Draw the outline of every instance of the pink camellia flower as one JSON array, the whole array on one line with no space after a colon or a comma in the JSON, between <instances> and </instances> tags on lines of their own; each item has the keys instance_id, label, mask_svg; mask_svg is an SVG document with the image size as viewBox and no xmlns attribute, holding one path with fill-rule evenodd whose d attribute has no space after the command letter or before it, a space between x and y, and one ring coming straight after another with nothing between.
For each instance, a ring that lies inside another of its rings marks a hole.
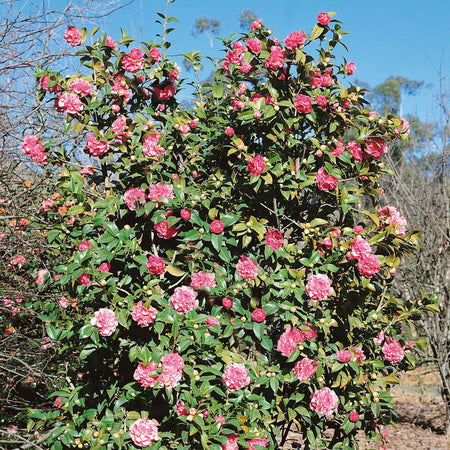
<instances>
[{"instance_id":1,"label":"pink camellia flower","mask_svg":"<svg viewBox=\"0 0 450 450\"><path fill-rule=\"evenodd\" d=\"M93 156L98 157L102 156L108 152L109 148L108 142L101 140L97 140L97 139L94 133L89 133L88 137L87 138L87 147L89 151L89 153Z\"/></svg>"},{"instance_id":2,"label":"pink camellia flower","mask_svg":"<svg viewBox=\"0 0 450 450\"><path fill-rule=\"evenodd\" d=\"M134 373L133 378L141 384L144 388L150 387L154 387L158 380L158 376L152 376L151 374L156 372L157 365L154 361L149 364L145 365L139 364Z\"/></svg>"},{"instance_id":3,"label":"pink camellia flower","mask_svg":"<svg viewBox=\"0 0 450 450\"><path fill-rule=\"evenodd\" d=\"M105 46L110 47L114 49L116 45L116 42L109 36L108 35L105 42Z\"/></svg>"},{"instance_id":4,"label":"pink camellia flower","mask_svg":"<svg viewBox=\"0 0 450 450\"><path fill-rule=\"evenodd\" d=\"M270 50L270 54L265 63L265 67L272 70L276 70L283 66L285 56L284 51L280 46L276 45L272 46Z\"/></svg>"},{"instance_id":5,"label":"pink camellia flower","mask_svg":"<svg viewBox=\"0 0 450 450\"><path fill-rule=\"evenodd\" d=\"M262 25L262 19L257 19L252 23L251 28L251 30L260 29Z\"/></svg>"},{"instance_id":6,"label":"pink camellia flower","mask_svg":"<svg viewBox=\"0 0 450 450\"><path fill-rule=\"evenodd\" d=\"M64 309L68 307L68 299L64 296L63 296L59 299L58 304L59 306Z\"/></svg>"},{"instance_id":7,"label":"pink camellia flower","mask_svg":"<svg viewBox=\"0 0 450 450\"><path fill-rule=\"evenodd\" d=\"M183 358L177 353L170 353L165 355L165 356L161 358L161 362L163 366L163 371L182 371L185 365L184 362Z\"/></svg>"},{"instance_id":8,"label":"pink camellia flower","mask_svg":"<svg viewBox=\"0 0 450 450\"><path fill-rule=\"evenodd\" d=\"M260 40L256 38L252 38L247 40L246 43L251 52L258 54L261 52L262 45Z\"/></svg>"},{"instance_id":9,"label":"pink camellia flower","mask_svg":"<svg viewBox=\"0 0 450 450\"><path fill-rule=\"evenodd\" d=\"M88 274L84 273L83 274L79 276L77 280L79 284L86 286L89 286L90 282L90 278Z\"/></svg>"},{"instance_id":10,"label":"pink camellia flower","mask_svg":"<svg viewBox=\"0 0 450 450\"><path fill-rule=\"evenodd\" d=\"M353 141L352 141L347 144L347 146L348 148L352 154L352 155L355 160L355 161L360 162L362 161L362 154L363 156L361 145L360 145Z\"/></svg>"},{"instance_id":11,"label":"pink camellia flower","mask_svg":"<svg viewBox=\"0 0 450 450\"><path fill-rule=\"evenodd\" d=\"M350 252L346 255L349 260L361 259L367 256L371 253L371 247L368 241L359 236L352 240L350 244Z\"/></svg>"},{"instance_id":12,"label":"pink camellia flower","mask_svg":"<svg viewBox=\"0 0 450 450\"><path fill-rule=\"evenodd\" d=\"M57 105L64 113L76 115L81 111L82 111L84 107L82 103L77 94L67 93L61 95L57 101Z\"/></svg>"},{"instance_id":13,"label":"pink camellia flower","mask_svg":"<svg viewBox=\"0 0 450 450\"><path fill-rule=\"evenodd\" d=\"M334 391L327 387L326 387L315 392L311 395L310 405L311 409L326 416L330 416L333 409L337 408L338 402L338 397Z\"/></svg>"},{"instance_id":14,"label":"pink camellia flower","mask_svg":"<svg viewBox=\"0 0 450 450\"><path fill-rule=\"evenodd\" d=\"M206 273L202 271L199 272L193 273L192 273L191 277L191 281L190 285L195 289L199 289L202 287L208 287L212 289L216 287L215 275L212 273Z\"/></svg>"},{"instance_id":15,"label":"pink camellia flower","mask_svg":"<svg viewBox=\"0 0 450 450\"><path fill-rule=\"evenodd\" d=\"M355 423L359 421L359 414L357 412L353 411L349 414L349 420L354 423Z\"/></svg>"},{"instance_id":16,"label":"pink camellia flower","mask_svg":"<svg viewBox=\"0 0 450 450\"><path fill-rule=\"evenodd\" d=\"M390 225L395 229L395 233L400 236L404 236L406 232L406 228L407 222L405 218L401 216L397 209L392 206L387 206L377 211L380 218L381 224L384 228Z\"/></svg>"},{"instance_id":17,"label":"pink camellia flower","mask_svg":"<svg viewBox=\"0 0 450 450\"><path fill-rule=\"evenodd\" d=\"M315 97L316 104L323 107L324 106L327 104L327 99L326 97L322 95L319 95Z\"/></svg>"},{"instance_id":18,"label":"pink camellia flower","mask_svg":"<svg viewBox=\"0 0 450 450\"><path fill-rule=\"evenodd\" d=\"M295 99L294 102L294 106L298 112L302 114L306 114L311 113L312 109L312 101L310 97L305 95L298 94Z\"/></svg>"},{"instance_id":19,"label":"pink camellia flower","mask_svg":"<svg viewBox=\"0 0 450 450\"><path fill-rule=\"evenodd\" d=\"M173 185L166 185L159 183L157 183L157 184L149 186L149 198L153 201L158 201L159 199L163 199L172 200L174 197Z\"/></svg>"},{"instance_id":20,"label":"pink camellia flower","mask_svg":"<svg viewBox=\"0 0 450 450\"><path fill-rule=\"evenodd\" d=\"M318 274L314 275L311 275L306 285L305 293L309 296L311 300L316 301L324 300L328 297L333 295L334 291L332 287L332 280L328 278L328 276L324 274Z\"/></svg>"},{"instance_id":21,"label":"pink camellia flower","mask_svg":"<svg viewBox=\"0 0 450 450\"><path fill-rule=\"evenodd\" d=\"M361 234L363 231L363 226L360 225L356 225L353 229L354 233L357 234Z\"/></svg>"},{"instance_id":22,"label":"pink camellia flower","mask_svg":"<svg viewBox=\"0 0 450 450\"><path fill-rule=\"evenodd\" d=\"M251 316L253 321L256 322L260 323L264 321L266 317L266 312L261 308L257 308L252 312L252 316Z\"/></svg>"},{"instance_id":23,"label":"pink camellia flower","mask_svg":"<svg viewBox=\"0 0 450 450\"><path fill-rule=\"evenodd\" d=\"M325 26L328 25L331 20L331 18L329 14L325 12L321 12L318 16L317 19L318 23Z\"/></svg>"},{"instance_id":24,"label":"pink camellia flower","mask_svg":"<svg viewBox=\"0 0 450 450\"><path fill-rule=\"evenodd\" d=\"M249 441L247 441L248 447L249 450L255 450L255 445L266 447L268 446L268 443L266 439L262 438L256 438Z\"/></svg>"},{"instance_id":25,"label":"pink camellia flower","mask_svg":"<svg viewBox=\"0 0 450 450\"><path fill-rule=\"evenodd\" d=\"M155 64L157 64L160 62L161 58L161 53L159 49L160 48L154 47L149 51L148 56L154 59Z\"/></svg>"},{"instance_id":26,"label":"pink camellia flower","mask_svg":"<svg viewBox=\"0 0 450 450\"><path fill-rule=\"evenodd\" d=\"M348 75L353 75L356 71L356 66L354 62L352 61L348 63L347 63L345 68L347 76Z\"/></svg>"},{"instance_id":27,"label":"pink camellia flower","mask_svg":"<svg viewBox=\"0 0 450 450\"><path fill-rule=\"evenodd\" d=\"M181 416L186 416L189 414L184 406L184 402L182 401L178 403L176 405L176 410L178 415Z\"/></svg>"},{"instance_id":28,"label":"pink camellia flower","mask_svg":"<svg viewBox=\"0 0 450 450\"><path fill-rule=\"evenodd\" d=\"M316 372L318 362L312 360L308 358L303 358L302 360L298 361L295 365L293 370L296 377L301 381L305 381L310 379Z\"/></svg>"},{"instance_id":29,"label":"pink camellia flower","mask_svg":"<svg viewBox=\"0 0 450 450\"><path fill-rule=\"evenodd\" d=\"M143 155L150 158L159 158L159 156L165 155L166 151L164 148L157 146L160 138L160 133L156 132L148 135L145 137L143 145Z\"/></svg>"},{"instance_id":30,"label":"pink camellia flower","mask_svg":"<svg viewBox=\"0 0 450 450\"><path fill-rule=\"evenodd\" d=\"M317 332L312 323L305 323L305 327L306 326L310 328L310 330L302 332L303 336L307 339L309 340L314 339L317 337Z\"/></svg>"},{"instance_id":31,"label":"pink camellia flower","mask_svg":"<svg viewBox=\"0 0 450 450\"><path fill-rule=\"evenodd\" d=\"M227 127L225 130L226 135L230 137L232 137L235 133L234 129L231 127Z\"/></svg>"},{"instance_id":32,"label":"pink camellia flower","mask_svg":"<svg viewBox=\"0 0 450 450\"><path fill-rule=\"evenodd\" d=\"M319 190L325 191L334 190L337 188L339 182L338 178L337 178L330 174L325 174L325 170L322 166L316 174L316 177L315 177Z\"/></svg>"},{"instance_id":33,"label":"pink camellia flower","mask_svg":"<svg viewBox=\"0 0 450 450\"><path fill-rule=\"evenodd\" d=\"M274 250L278 250L283 244L284 240L282 234L278 230L270 229L267 231L266 238L266 242L265 240L266 245L274 249Z\"/></svg>"},{"instance_id":34,"label":"pink camellia flower","mask_svg":"<svg viewBox=\"0 0 450 450\"><path fill-rule=\"evenodd\" d=\"M82 36L79 30L79 29L74 26L68 26L68 27L63 36L67 43L72 46L77 46L81 44L82 40Z\"/></svg>"},{"instance_id":35,"label":"pink camellia flower","mask_svg":"<svg viewBox=\"0 0 450 450\"><path fill-rule=\"evenodd\" d=\"M213 221L210 225L210 231L213 233L218 234L222 233L224 229L224 225L222 221L215 219L217 220L213 220Z\"/></svg>"},{"instance_id":36,"label":"pink camellia flower","mask_svg":"<svg viewBox=\"0 0 450 450\"><path fill-rule=\"evenodd\" d=\"M337 351L336 356L337 354L337 360L344 363L349 361L353 358L353 354L348 350L346 349L341 350Z\"/></svg>"},{"instance_id":37,"label":"pink camellia flower","mask_svg":"<svg viewBox=\"0 0 450 450\"><path fill-rule=\"evenodd\" d=\"M373 342L378 345L382 345L381 344L384 340L384 334L383 330L381 330L378 335L377 338L373 338Z\"/></svg>"},{"instance_id":38,"label":"pink camellia flower","mask_svg":"<svg viewBox=\"0 0 450 450\"><path fill-rule=\"evenodd\" d=\"M285 40L285 44L286 48L292 51L296 51L297 47L302 47L305 41L306 37L304 33L295 31L291 33L287 36Z\"/></svg>"},{"instance_id":39,"label":"pink camellia flower","mask_svg":"<svg viewBox=\"0 0 450 450\"><path fill-rule=\"evenodd\" d=\"M238 442L237 444L238 437L239 436L234 433L230 434L224 436L229 440L224 444L221 445L222 450L238 450Z\"/></svg>"},{"instance_id":40,"label":"pink camellia flower","mask_svg":"<svg viewBox=\"0 0 450 450\"><path fill-rule=\"evenodd\" d=\"M10 424L7 427L7 432L10 434L17 434L18 430L18 427L16 425Z\"/></svg>"},{"instance_id":41,"label":"pink camellia flower","mask_svg":"<svg viewBox=\"0 0 450 450\"><path fill-rule=\"evenodd\" d=\"M233 300L229 297L224 297L222 300L222 305L227 309L231 309L233 305Z\"/></svg>"},{"instance_id":42,"label":"pink camellia flower","mask_svg":"<svg viewBox=\"0 0 450 450\"><path fill-rule=\"evenodd\" d=\"M74 92L79 95L84 96L91 95L92 93L91 87L89 82L86 81L81 78L77 78L70 84L69 88L70 92Z\"/></svg>"},{"instance_id":43,"label":"pink camellia flower","mask_svg":"<svg viewBox=\"0 0 450 450\"><path fill-rule=\"evenodd\" d=\"M40 139L37 135L25 135L21 146L22 150L25 155L29 155L36 163L41 164L47 164L47 155L44 150L44 146Z\"/></svg>"},{"instance_id":44,"label":"pink camellia flower","mask_svg":"<svg viewBox=\"0 0 450 450\"><path fill-rule=\"evenodd\" d=\"M133 442L136 446L143 447L149 447L155 441L159 440L158 429L154 422L150 420L146 419L139 419L130 426L129 430L130 436Z\"/></svg>"},{"instance_id":45,"label":"pink camellia flower","mask_svg":"<svg viewBox=\"0 0 450 450\"><path fill-rule=\"evenodd\" d=\"M164 261L162 258L152 255L150 255L146 265L150 273L156 275L160 275L164 274L165 270L165 266Z\"/></svg>"},{"instance_id":46,"label":"pink camellia flower","mask_svg":"<svg viewBox=\"0 0 450 450\"><path fill-rule=\"evenodd\" d=\"M259 176L265 169L266 165L261 155L257 155L257 156L249 158L248 165L247 163L247 168L251 175L255 177Z\"/></svg>"},{"instance_id":47,"label":"pink camellia flower","mask_svg":"<svg viewBox=\"0 0 450 450\"><path fill-rule=\"evenodd\" d=\"M410 122L405 119L401 117L400 116L401 123L400 127L395 130L396 133L398 134L402 134L405 136L409 136L410 132Z\"/></svg>"},{"instance_id":48,"label":"pink camellia flower","mask_svg":"<svg viewBox=\"0 0 450 450\"><path fill-rule=\"evenodd\" d=\"M341 156L345 150L345 148L344 144L342 140L338 140L338 141L334 143L335 147L330 153L334 156L337 157Z\"/></svg>"},{"instance_id":49,"label":"pink camellia flower","mask_svg":"<svg viewBox=\"0 0 450 450\"><path fill-rule=\"evenodd\" d=\"M168 222L167 220L162 222L157 223L153 224L158 237L164 239L169 239L176 236L178 234L178 230L175 225L169 227Z\"/></svg>"},{"instance_id":50,"label":"pink camellia flower","mask_svg":"<svg viewBox=\"0 0 450 450\"><path fill-rule=\"evenodd\" d=\"M62 404L61 401L61 397L60 396L56 397L56 398L54 403L57 408L61 408Z\"/></svg>"},{"instance_id":51,"label":"pink camellia flower","mask_svg":"<svg viewBox=\"0 0 450 450\"><path fill-rule=\"evenodd\" d=\"M116 329L118 325L118 321L113 310L106 308L102 308L95 312L93 317L90 322L92 326L98 326L99 332L102 336L109 336L113 334Z\"/></svg>"},{"instance_id":52,"label":"pink camellia flower","mask_svg":"<svg viewBox=\"0 0 450 450\"><path fill-rule=\"evenodd\" d=\"M121 116L114 120L114 121L111 126L111 128L113 132L116 136L126 137L127 133L125 133L126 121L126 117L122 116Z\"/></svg>"},{"instance_id":53,"label":"pink camellia flower","mask_svg":"<svg viewBox=\"0 0 450 450\"><path fill-rule=\"evenodd\" d=\"M191 310L198 307L197 293L191 287L187 286L184 286L175 288L170 304L179 314L186 313Z\"/></svg>"},{"instance_id":54,"label":"pink camellia flower","mask_svg":"<svg viewBox=\"0 0 450 450\"><path fill-rule=\"evenodd\" d=\"M206 320L206 321L209 326L213 326L219 324L219 320L215 317L213 316L209 316Z\"/></svg>"},{"instance_id":55,"label":"pink camellia flower","mask_svg":"<svg viewBox=\"0 0 450 450\"><path fill-rule=\"evenodd\" d=\"M140 300L133 309L131 314L133 319L142 327L148 327L152 323L153 323L155 319L157 314L157 310L152 307L149 309L144 306Z\"/></svg>"},{"instance_id":56,"label":"pink camellia flower","mask_svg":"<svg viewBox=\"0 0 450 450\"><path fill-rule=\"evenodd\" d=\"M370 278L374 275L380 271L380 266L379 261L376 255L370 254L365 256L359 260L357 266L359 273L366 278Z\"/></svg>"},{"instance_id":57,"label":"pink camellia flower","mask_svg":"<svg viewBox=\"0 0 450 450\"><path fill-rule=\"evenodd\" d=\"M334 82L333 78L327 73L325 73L321 75L320 81L322 86L325 87L332 85Z\"/></svg>"},{"instance_id":58,"label":"pink camellia flower","mask_svg":"<svg viewBox=\"0 0 450 450\"><path fill-rule=\"evenodd\" d=\"M137 206L145 204L145 197L146 199L145 189L139 188L129 187L123 195L123 199L125 203L131 211L135 211Z\"/></svg>"},{"instance_id":59,"label":"pink camellia flower","mask_svg":"<svg viewBox=\"0 0 450 450\"><path fill-rule=\"evenodd\" d=\"M297 345L305 341L305 337L301 331L297 329L292 329L289 325L285 331L280 337L277 344L277 351L281 352L283 356L289 357L297 349Z\"/></svg>"},{"instance_id":60,"label":"pink camellia flower","mask_svg":"<svg viewBox=\"0 0 450 450\"><path fill-rule=\"evenodd\" d=\"M258 275L258 264L255 263L251 257L247 257L241 254L240 260L236 266L238 273L243 279L250 280L255 279Z\"/></svg>"},{"instance_id":61,"label":"pink camellia flower","mask_svg":"<svg viewBox=\"0 0 450 450\"><path fill-rule=\"evenodd\" d=\"M363 154L364 159L372 158L375 160L379 160L387 151L387 146L384 140L380 138L373 138L365 142L365 146Z\"/></svg>"},{"instance_id":62,"label":"pink camellia flower","mask_svg":"<svg viewBox=\"0 0 450 450\"><path fill-rule=\"evenodd\" d=\"M188 209L183 209L180 211L180 215L183 219L184 220L188 221L191 217L191 211Z\"/></svg>"},{"instance_id":63,"label":"pink camellia flower","mask_svg":"<svg viewBox=\"0 0 450 450\"><path fill-rule=\"evenodd\" d=\"M223 375L222 379L227 388L231 391L235 391L244 387L250 384L250 377L248 377L249 370L245 368L244 364L238 363L233 363L232 365L227 365Z\"/></svg>"},{"instance_id":64,"label":"pink camellia flower","mask_svg":"<svg viewBox=\"0 0 450 450\"><path fill-rule=\"evenodd\" d=\"M127 56L126 54L122 59L122 66L126 72L134 73L139 72L143 67L144 63L143 54L141 50L136 48L132 48Z\"/></svg>"},{"instance_id":65,"label":"pink camellia flower","mask_svg":"<svg viewBox=\"0 0 450 450\"><path fill-rule=\"evenodd\" d=\"M357 347L354 346L350 348L354 351L354 358L355 362L358 362L363 363L366 358L364 353L363 350L358 347Z\"/></svg>"},{"instance_id":66,"label":"pink camellia flower","mask_svg":"<svg viewBox=\"0 0 450 450\"><path fill-rule=\"evenodd\" d=\"M100 264L99 268L98 268L100 272L109 272L111 267L112 266L108 263L104 262L105 263Z\"/></svg>"},{"instance_id":67,"label":"pink camellia flower","mask_svg":"<svg viewBox=\"0 0 450 450\"><path fill-rule=\"evenodd\" d=\"M397 364L403 360L405 355L403 348L397 340L394 340L386 336L386 341L382 347L382 351L386 360L393 364Z\"/></svg>"},{"instance_id":68,"label":"pink camellia flower","mask_svg":"<svg viewBox=\"0 0 450 450\"><path fill-rule=\"evenodd\" d=\"M155 94L159 100L164 101L168 100L174 96L176 92L175 87L173 83L170 83L162 89L158 87L154 87L153 90Z\"/></svg>"},{"instance_id":69,"label":"pink camellia flower","mask_svg":"<svg viewBox=\"0 0 450 450\"><path fill-rule=\"evenodd\" d=\"M81 242L78 247L79 251L82 251L86 249L92 250L92 246L89 241L85 240Z\"/></svg>"}]
</instances>

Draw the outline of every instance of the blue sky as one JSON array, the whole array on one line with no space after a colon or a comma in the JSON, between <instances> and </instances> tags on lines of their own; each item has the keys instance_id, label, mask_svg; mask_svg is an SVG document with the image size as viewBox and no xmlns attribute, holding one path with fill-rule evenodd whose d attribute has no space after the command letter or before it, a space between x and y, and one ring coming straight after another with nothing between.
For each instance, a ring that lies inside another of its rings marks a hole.
<instances>
[{"instance_id":1,"label":"blue sky","mask_svg":"<svg viewBox=\"0 0 450 450\"><path fill-rule=\"evenodd\" d=\"M302 29L309 32L315 24L318 13L332 11L338 14L334 17L343 22L343 28L349 32L344 41L350 50L346 57L356 63L357 71L354 77L375 86L390 76L403 76L425 82L425 86L417 97L405 98L404 113L416 114L423 119L437 117L435 94L439 80L438 68L441 64L448 87L450 76L450 1L446 0L350 0L319 1L289 0L261 0L257 1L241 0L176 0L169 8L169 15L177 17L180 21L169 39L173 44L168 53L179 53L200 50L202 54L211 55L208 39L203 34L195 38L191 33L196 18L203 16L220 19L221 25L220 36L227 37L234 32L239 32L239 14L246 9L254 10L280 40L293 31ZM134 0L133 4L104 19L99 25L114 38L120 39L120 26L139 41L154 39L156 33L161 32L161 27L155 23L157 12L164 12L166 0ZM215 42L215 56L221 56L221 42ZM66 2L51 0L55 5Z\"/></svg>"}]
</instances>

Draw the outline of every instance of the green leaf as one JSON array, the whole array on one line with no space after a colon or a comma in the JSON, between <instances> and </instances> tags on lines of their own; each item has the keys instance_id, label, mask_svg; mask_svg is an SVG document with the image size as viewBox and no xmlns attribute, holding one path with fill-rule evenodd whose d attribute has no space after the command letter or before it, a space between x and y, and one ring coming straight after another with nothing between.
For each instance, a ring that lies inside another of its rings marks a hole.
<instances>
[{"instance_id":1,"label":"green leaf","mask_svg":"<svg viewBox=\"0 0 450 450\"><path fill-rule=\"evenodd\" d=\"M224 89L222 84L220 83L218 83L214 85L212 89L213 96L216 98L222 98L224 93Z\"/></svg>"}]
</instances>

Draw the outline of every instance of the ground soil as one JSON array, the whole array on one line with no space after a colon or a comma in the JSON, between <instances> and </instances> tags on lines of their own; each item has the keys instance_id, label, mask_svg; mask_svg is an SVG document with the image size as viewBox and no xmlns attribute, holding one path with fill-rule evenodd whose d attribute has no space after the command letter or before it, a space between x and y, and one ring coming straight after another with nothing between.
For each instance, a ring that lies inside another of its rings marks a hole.
<instances>
[{"instance_id":1,"label":"ground soil","mask_svg":"<svg viewBox=\"0 0 450 450\"><path fill-rule=\"evenodd\" d=\"M446 436L444 432L445 414L445 406L439 395L439 382L435 371L431 368L422 367L403 375L401 385L394 389L398 410L398 417L396 425L384 426L381 431L388 434L385 443L367 442L362 433L359 437L360 450L379 449L383 445L389 450L450 450L450 431ZM301 450L305 447L295 443L300 441L299 436L292 432L288 448Z\"/></svg>"}]
</instances>

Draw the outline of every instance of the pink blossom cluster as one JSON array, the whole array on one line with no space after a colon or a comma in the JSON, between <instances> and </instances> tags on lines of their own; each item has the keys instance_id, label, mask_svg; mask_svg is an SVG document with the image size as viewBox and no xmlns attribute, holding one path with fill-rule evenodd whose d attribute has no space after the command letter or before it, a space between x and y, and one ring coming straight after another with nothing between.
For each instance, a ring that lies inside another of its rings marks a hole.
<instances>
[{"instance_id":1,"label":"pink blossom cluster","mask_svg":"<svg viewBox=\"0 0 450 450\"><path fill-rule=\"evenodd\" d=\"M255 279L258 275L259 270L257 265L251 257L247 257L241 254L240 261L237 263L236 268L240 277L249 280Z\"/></svg>"},{"instance_id":2,"label":"pink blossom cluster","mask_svg":"<svg viewBox=\"0 0 450 450\"><path fill-rule=\"evenodd\" d=\"M118 325L118 321L113 310L106 308L102 308L95 312L93 317L90 322L92 326L98 326L99 332L102 336L109 336L113 334L116 329Z\"/></svg>"},{"instance_id":3,"label":"pink blossom cluster","mask_svg":"<svg viewBox=\"0 0 450 450\"><path fill-rule=\"evenodd\" d=\"M311 113L312 109L312 102L311 97L305 95L299 94L295 98L294 102L294 106L299 113L303 114L307 114Z\"/></svg>"},{"instance_id":4,"label":"pink blossom cluster","mask_svg":"<svg viewBox=\"0 0 450 450\"><path fill-rule=\"evenodd\" d=\"M186 313L193 309L197 308L199 304L197 298L197 294L192 287L185 286L175 288L174 292L172 296L170 304L177 312L181 314Z\"/></svg>"},{"instance_id":5,"label":"pink blossom cluster","mask_svg":"<svg viewBox=\"0 0 450 450\"><path fill-rule=\"evenodd\" d=\"M108 142L100 139L97 139L94 133L89 133L88 137L87 138L87 147L89 151L89 152L92 156L99 157L104 155L108 152L109 148Z\"/></svg>"},{"instance_id":6,"label":"pink blossom cluster","mask_svg":"<svg viewBox=\"0 0 450 450\"><path fill-rule=\"evenodd\" d=\"M258 155L254 157L250 157L247 165L247 169L253 177L257 177L258 176L266 169L266 165L261 155Z\"/></svg>"},{"instance_id":7,"label":"pink blossom cluster","mask_svg":"<svg viewBox=\"0 0 450 450\"><path fill-rule=\"evenodd\" d=\"M44 150L44 145L40 140L39 136L35 135L25 135L21 146L23 154L30 156L36 163L41 164L47 164L47 155Z\"/></svg>"},{"instance_id":8,"label":"pink blossom cluster","mask_svg":"<svg viewBox=\"0 0 450 450\"><path fill-rule=\"evenodd\" d=\"M227 388L231 391L235 391L244 387L250 384L249 370L243 364L239 363L234 363L226 366L222 379Z\"/></svg>"},{"instance_id":9,"label":"pink blossom cluster","mask_svg":"<svg viewBox=\"0 0 450 450\"><path fill-rule=\"evenodd\" d=\"M87 96L92 94L90 83L85 80L81 78L77 78L72 81L72 82L69 87L69 91L78 94L82 96Z\"/></svg>"},{"instance_id":10,"label":"pink blossom cluster","mask_svg":"<svg viewBox=\"0 0 450 450\"><path fill-rule=\"evenodd\" d=\"M308 380L316 373L318 362L312 360L308 358L303 358L302 360L298 361L295 365L293 370L295 375L300 381L304 381Z\"/></svg>"},{"instance_id":11,"label":"pink blossom cluster","mask_svg":"<svg viewBox=\"0 0 450 450\"><path fill-rule=\"evenodd\" d=\"M77 46L81 44L82 40L82 36L79 29L74 26L68 26L63 36L67 43L72 46Z\"/></svg>"},{"instance_id":12,"label":"pink blossom cluster","mask_svg":"<svg viewBox=\"0 0 450 450\"><path fill-rule=\"evenodd\" d=\"M139 188L129 187L124 194L123 199L125 203L131 211L135 211L137 206L145 204L146 194L145 189Z\"/></svg>"},{"instance_id":13,"label":"pink blossom cluster","mask_svg":"<svg viewBox=\"0 0 450 450\"><path fill-rule=\"evenodd\" d=\"M160 275L164 274L165 270L165 265L164 260L160 257L156 257L158 256L150 255L146 265L150 273L156 275Z\"/></svg>"},{"instance_id":14,"label":"pink blossom cluster","mask_svg":"<svg viewBox=\"0 0 450 450\"><path fill-rule=\"evenodd\" d=\"M306 37L304 33L295 31L295 32L290 33L285 39L285 45L288 50L294 51L298 48L302 48L304 44Z\"/></svg>"},{"instance_id":15,"label":"pink blossom cluster","mask_svg":"<svg viewBox=\"0 0 450 450\"><path fill-rule=\"evenodd\" d=\"M291 326L287 326L286 331L282 333L278 341L277 346L277 351L281 352L283 356L289 357L297 349L297 345L303 343L307 339L314 339L317 337L317 333L313 325L309 323L304 324L309 327L310 331L303 332L297 329L292 329Z\"/></svg>"},{"instance_id":16,"label":"pink blossom cluster","mask_svg":"<svg viewBox=\"0 0 450 450\"><path fill-rule=\"evenodd\" d=\"M163 199L172 200L174 197L173 185L168 185L162 184L158 182L157 184L149 186L149 196L150 200L154 201L158 201L159 199Z\"/></svg>"},{"instance_id":17,"label":"pink blossom cluster","mask_svg":"<svg viewBox=\"0 0 450 450\"><path fill-rule=\"evenodd\" d=\"M139 72L143 67L144 63L143 54L141 50L136 48L132 48L127 56L126 54L122 59L122 66L126 72L134 73Z\"/></svg>"},{"instance_id":18,"label":"pink blossom cluster","mask_svg":"<svg viewBox=\"0 0 450 450\"><path fill-rule=\"evenodd\" d=\"M377 211L379 216L380 216L380 220L383 227L387 227L387 226L391 225L394 230L394 232L400 236L404 236L406 233L406 228L407 222L405 218L401 216L399 212L395 207L391 206L387 206Z\"/></svg>"},{"instance_id":19,"label":"pink blossom cluster","mask_svg":"<svg viewBox=\"0 0 450 450\"><path fill-rule=\"evenodd\" d=\"M316 301L324 300L330 296L334 295L334 291L332 287L332 280L328 278L328 276L324 274L317 274L315 275L311 275L306 285L305 291L311 300Z\"/></svg>"},{"instance_id":20,"label":"pink blossom cluster","mask_svg":"<svg viewBox=\"0 0 450 450\"><path fill-rule=\"evenodd\" d=\"M334 190L337 188L339 181L336 177L330 174L325 174L325 170L322 166L316 174L316 177L315 177L319 190L325 191Z\"/></svg>"},{"instance_id":21,"label":"pink blossom cluster","mask_svg":"<svg viewBox=\"0 0 450 450\"><path fill-rule=\"evenodd\" d=\"M57 98L57 109L67 114L78 115L84 108L83 104L77 94L69 93L64 93Z\"/></svg>"},{"instance_id":22,"label":"pink blossom cluster","mask_svg":"<svg viewBox=\"0 0 450 450\"><path fill-rule=\"evenodd\" d=\"M131 314L133 319L142 327L148 327L152 323L153 323L155 319L157 314L157 310L152 307L148 308L143 305L142 301L139 301L133 309Z\"/></svg>"},{"instance_id":23,"label":"pink blossom cluster","mask_svg":"<svg viewBox=\"0 0 450 450\"><path fill-rule=\"evenodd\" d=\"M138 419L130 426L129 430L130 436L133 442L136 446L143 447L150 447L154 441L159 440L158 429L157 425L153 421L146 419Z\"/></svg>"},{"instance_id":24,"label":"pink blossom cluster","mask_svg":"<svg viewBox=\"0 0 450 450\"><path fill-rule=\"evenodd\" d=\"M145 137L143 145L143 152L144 156L151 158L160 158L158 157L166 154L166 150L158 145L160 137L160 132L156 132L150 134Z\"/></svg>"},{"instance_id":25,"label":"pink blossom cluster","mask_svg":"<svg viewBox=\"0 0 450 450\"><path fill-rule=\"evenodd\" d=\"M212 273L206 273L202 271L199 271L201 272L192 273L191 277L191 281L190 285L195 289L200 289L203 287L207 287L212 289L216 287L215 275Z\"/></svg>"},{"instance_id":26,"label":"pink blossom cluster","mask_svg":"<svg viewBox=\"0 0 450 450\"><path fill-rule=\"evenodd\" d=\"M169 227L168 221L166 220L164 221L155 223L154 226L156 232L158 237L164 239L169 239L176 236L178 234L178 230L175 225Z\"/></svg>"},{"instance_id":27,"label":"pink blossom cluster","mask_svg":"<svg viewBox=\"0 0 450 450\"><path fill-rule=\"evenodd\" d=\"M379 160L387 151L387 146L384 140L380 138L373 138L365 142L364 151L362 156L364 160L365 159L371 158L375 160Z\"/></svg>"},{"instance_id":28,"label":"pink blossom cluster","mask_svg":"<svg viewBox=\"0 0 450 450\"><path fill-rule=\"evenodd\" d=\"M283 49L279 46L275 45L270 48L270 54L268 58L266 59L265 63L265 67L272 70L276 70L282 67L284 63L285 54Z\"/></svg>"},{"instance_id":29,"label":"pink blossom cluster","mask_svg":"<svg viewBox=\"0 0 450 450\"><path fill-rule=\"evenodd\" d=\"M371 254L371 248L369 243L364 239L360 235L351 241L350 246L350 251L347 255L348 260L358 260L357 267L360 274L366 278L370 278L374 275L380 271L380 266L379 261L376 255Z\"/></svg>"},{"instance_id":30,"label":"pink blossom cluster","mask_svg":"<svg viewBox=\"0 0 450 450\"><path fill-rule=\"evenodd\" d=\"M326 387L314 392L311 396L310 405L311 409L326 416L330 416L333 412L333 409L337 409L339 399L335 392L329 388Z\"/></svg>"},{"instance_id":31,"label":"pink blossom cluster","mask_svg":"<svg viewBox=\"0 0 450 450\"><path fill-rule=\"evenodd\" d=\"M272 229L269 229L266 234L266 239L265 241L266 245L274 249L275 250L277 250L283 245L284 241L282 233L280 231Z\"/></svg>"},{"instance_id":32,"label":"pink blossom cluster","mask_svg":"<svg viewBox=\"0 0 450 450\"><path fill-rule=\"evenodd\" d=\"M399 342L388 337L386 337L386 340L382 348L382 351L386 360L393 364L396 364L400 362L404 359L405 353L403 348Z\"/></svg>"},{"instance_id":33,"label":"pink blossom cluster","mask_svg":"<svg viewBox=\"0 0 450 450\"><path fill-rule=\"evenodd\" d=\"M154 387L158 381L158 375L154 375L156 371L157 367L157 363L153 362L146 365L139 364L134 373L133 378L141 384L144 388L150 387Z\"/></svg>"},{"instance_id":34,"label":"pink blossom cluster","mask_svg":"<svg viewBox=\"0 0 450 450\"><path fill-rule=\"evenodd\" d=\"M176 387L179 383L182 377L182 371L184 367L184 362L182 358L179 354L175 353L169 353L164 356L161 360L163 369L161 374L158 379L159 384L168 388Z\"/></svg>"}]
</instances>

